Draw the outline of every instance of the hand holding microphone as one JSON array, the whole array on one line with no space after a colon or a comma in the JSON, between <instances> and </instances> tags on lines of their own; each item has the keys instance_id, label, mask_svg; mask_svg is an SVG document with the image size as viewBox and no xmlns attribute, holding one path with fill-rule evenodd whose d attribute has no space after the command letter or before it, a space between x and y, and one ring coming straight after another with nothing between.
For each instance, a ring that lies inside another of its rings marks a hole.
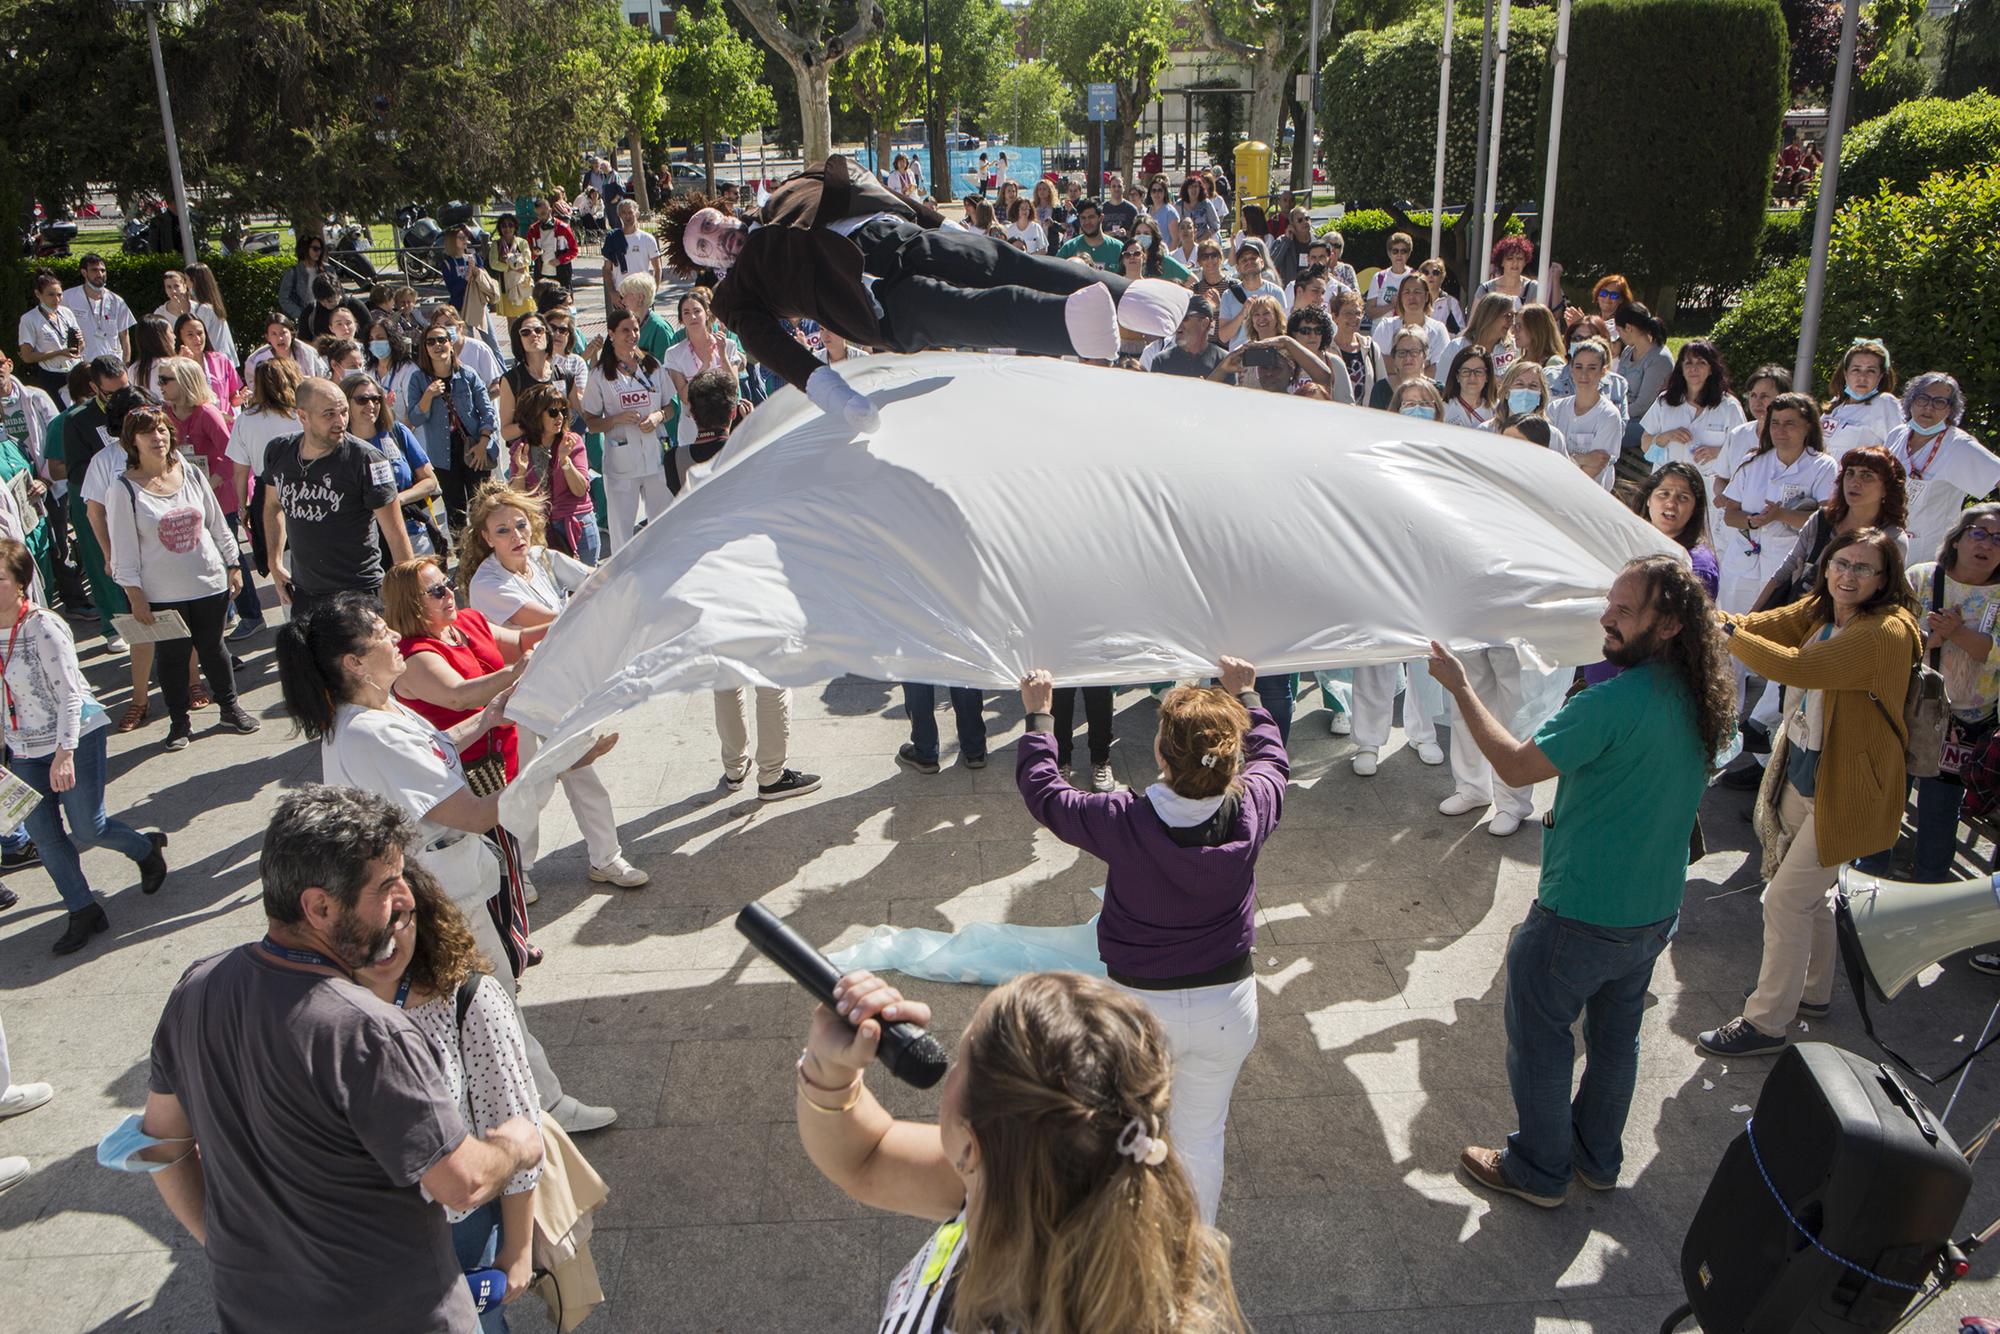
<instances>
[{"instance_id":1,"label":"hand holding microphone","mask_svg":"<svg viewBox=\"0 0 2000 1334\"><path fill-rule=\"evenodd\" d=\"M930 1088L942 1079L949 1061L942 1047L924 1029L931 1017L928 1005L908 1000L872 973L860 972L843 977L830 961L762 906L753 902L740 912L735 925L749 941L823 1003L816 1012L808 1053L812 1082L824 1085L850 1085L871 1060L879 1059L899 1078L917 1088Z\"/></svg>"}]
</instances>

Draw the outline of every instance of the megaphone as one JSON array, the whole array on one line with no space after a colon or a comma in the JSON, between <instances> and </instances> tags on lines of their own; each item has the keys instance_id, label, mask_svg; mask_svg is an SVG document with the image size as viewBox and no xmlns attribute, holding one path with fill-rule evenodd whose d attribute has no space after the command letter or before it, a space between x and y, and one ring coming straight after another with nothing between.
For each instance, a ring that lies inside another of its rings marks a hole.
<instances>
[{"instance_id":1,"label":"megaphone","mask_svg":"<svg viewBox=\"0 0 2000 1334\"><path fill-rule=\"evenodd\" d=\"M1850 865L1841 868L1836 899L1836 918L1844 956L1859 961L1869 989L1884 1002L1890 1001L1929 965L1963 950L2000 940L2000 874L1950 883L1913 883L1882 879Z\"/></svg>"}]
</instances>

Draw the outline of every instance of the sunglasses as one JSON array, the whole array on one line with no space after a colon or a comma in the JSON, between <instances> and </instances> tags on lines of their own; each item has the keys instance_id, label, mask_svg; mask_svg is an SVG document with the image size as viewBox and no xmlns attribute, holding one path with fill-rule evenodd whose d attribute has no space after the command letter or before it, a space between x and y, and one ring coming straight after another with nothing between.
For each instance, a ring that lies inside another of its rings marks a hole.
<instances>
[{"instance_id":1,"label":"sunglasses","mask_svg":"<svg viewBox=\"0 0 2000 1334\"><path fill-rule=\"evenodd\" d=\"M379 405L385 401L382 395L359 394L355 396L353 400L356 404L365 405Z\"/></svg>"},{"instance_id":2,"label":"sunglasses","mask_svg":"<svg viewBox=\"0 0 2000 1334\"><path fill-rule=\"evenodd\" d=\"M1966 530L1966 537L1983 544L1989 544L2000 543L2000 532L1980 526L1975 525Z\"/></svg>"},{"instance_id":3,"label":"sunglasses","mask_svg":"<svg viewBox=\"0 0 2000 1334\"><path fill-rule=\"evenodd\" d=\"M1623 294L1613 289L1599 289L1595 294L1598 299L1622 299Z\"/></svg>"},{"instance_id":4,"label":"sunglasses","mask_svg":"<svg viewBox=\"0 0 2000 1334\"><path fill-rule=\"evenodd\" d=\"M425 346L449 346L451 339L447 336L426 336L423 341Z\"/></svg>"},{"instance_id":5,"label":"sunglasses","mask_svg":"<svg viewBox=\"0 0 2000 1334\"><path fill-rule=\"evenodd\" d=\"M518 332L524 337L531 335L546 335L547 331L545 327L539 326L524 326Z\"/></svg>"},{"instance_id":6,"label":"sunglasses","mask_svg":"<svg viewBox=\"0 0 2000 1334\"><path fill-rule=\"evenodd\" d=\"M552 406L544 410L544 417L551 420L566 420L570 414L566 407L558 406Z\"/></svg>"},{"instance_id":7,"label":"sunglasses","mask_svg":"<svg viewBox=\"0 0 2000 1334\"><path fill-rule=\"evenodd\" d=\"M446 601L454 598L455 594L451 586L447 583L440 583L428 587L423 590L425 596L438 601Z\"/></svg>"}]
</instances>

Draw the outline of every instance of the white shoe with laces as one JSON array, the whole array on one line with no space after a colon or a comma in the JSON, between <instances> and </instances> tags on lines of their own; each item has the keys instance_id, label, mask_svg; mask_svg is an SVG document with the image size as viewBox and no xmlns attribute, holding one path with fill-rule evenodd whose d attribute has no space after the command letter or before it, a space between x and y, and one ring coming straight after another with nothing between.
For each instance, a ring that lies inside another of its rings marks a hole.
<instances>
[{"instance_id":1,"label":"white shoe with laces","mask_svg":"<svg viewBox=\"0 0 2000 1334\"><path fill-rule=\"evenodd\" d=\"M534 883L524 872L522 877L523 889L523 902L529 905L533 905L539 902L539 893Z\"/></svg>"},{"instance_id":2,"label":"white shoe with laces","mask_svg":"<svg viewBox=\"0 0 2000 1334\"><path fill-rule=\"evenodd\" d=\"M1329 725L1331 735L1338 736L1347 736L1352 734L1353 728L1352 715L1344 710L1331 710L1330 714Z\"/></svg>"},{"instance_id":3,"label":"white shoe with laces","mask_svg":"<svg viewBox=\"0 0 2000 1334\"><path fill-rule=\"evenodd\" d=\"M623 888L635 888L647 884L651 878L648 873L634 866L620 854L615 856L603 866L592 866L589 872L589 879L594 882L607 883Z\"/></svg>"},{"instance_id":4,"label":"white shoe with laces","mask_svg":"<svg viewBox=\"0 0 2000 1334\"><path fill-rule=\"evenodd\" d=\"M1111 765L1107 763L1092 766L1091 790L1096 793L1110 793L1116 789L1115 776Z\"/></svg>"}]
</instances>

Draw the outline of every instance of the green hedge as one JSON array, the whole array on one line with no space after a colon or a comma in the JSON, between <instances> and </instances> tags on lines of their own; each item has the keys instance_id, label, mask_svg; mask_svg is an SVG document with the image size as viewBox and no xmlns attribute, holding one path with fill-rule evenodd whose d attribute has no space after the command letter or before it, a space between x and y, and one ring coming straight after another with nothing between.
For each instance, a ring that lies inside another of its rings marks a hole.
<instances>
[{"instance_id":1,"label":"green hedge","mask_svg":"<svg viewBox=\"0 0 2000 1334\"><path fill-rule=\"evenodd\" d=\"M1356 31L1345 37L1323 66L1321 118L1329 130L1326 152L1330 178L1346 198L1426 200L1432 198L1442 14L1435 12L1377 31ZM1544 73L1555 30L1554 11L1517 8L1512 9L1497 200L1516 204L1539 198ZM1478 79L1483 29L1472 6L1461 6L1455 27L1447 138L1446 196L1455 202L1470 200L1475 172Z\"/></svg>"},{"instance_id":2,"label":"green hedge","mask_svg":"<svg viewBox=\"0 0 2000 1334\"><path fill-rule=\"evenodd\" d=\"M200 258L214 271L240 348L247 349L262 337L253 327L267 311L277 308L278 285L293 262L291 258L203 253ZM163 275L168 271L185 267L181 256L156 254L130 255L117 250L100 250L107 266L107 282L141 318L164 302ZM81 282L80 261L85 249L79 245L69 257L16 260L4 285L18 313L32 303L32 276L42 269L53 273L68 287Z\"/></svg>"},{"instance_id":3,"label":"green hedge","mask_svg":"<svg viewBox=\"0 0 2000 1334\"><path fill-rule=\"evenodd\" d=\"M1315 229L1317 235L1340 230L1344 244L1343 259L1358 271L1366 268L1387 265L1387 238L1396 231L1405 229L1388 210L1374 208L1348 210L1342 218L1319 223ZM1415 244L1412 263L1420 263L1429 256L1430 210L1410 211L1408 228ZM1525 228L1518 217L1509 216L1502 227L1502 235L1522 235ZM1460 215L1446 212L1442 220L1447 238Z\"/></svg>"},{"instance_id":4,"label":"green hedge","mask_svg":"<svg viewBox=\"0 0 2000 1334\"><path fill-rule=\"evenodd\" d=\"M1981 90L1961 99L1928 98L1903 103L1886 114L1853 126L1843 139L1837 199L1841 203L1877 195L1884 186L1900 193L1910 192L1936 171L1955 172L2000 160L2000 97ZM1817 204L1816 186L1804 202L1808 214Z\"/></svg>"},{"instance_id":5,"label":"green hedge","mask_svg":"<svg viewBox=\"0 0 2000 1334\"><path fill-rule=\"evenodd\" d=\"M1815 356L1815 393L1824 386L1842 349L1857 336L1884 339L1903 378L1924 370L1945 370L1958 378L1968 399L1966 428L1990 440L2000 429L2000 322L1990 314L2000 300L2000 274L1989 255L1993 237L2000 234L2000 164L1991 163L1957 176L1935 175L1906 195L1884 193L1844 205L1836 216L1830 237L1825 304ZM1763 277L1718 325L1713 338L1733 368L1747 368L1768 360L1790 366L1795 356L1808 260L1800 258Z\"/></svg>"},{"instance_id":6,"label":"green hedge","mask_svg":"<svg viewBox=\"0 0 2000 1334\"><path fill-rule=\"evenodd\" d=\"M1767 211L1759 237L1757 247L1757 269L1759 275L1793 259L1810 254L1812 216L1801 209Z\"/></svg>"},{"instance_id":7,"label":"green hedge","mask_svg":"<svg viewBox=\"0 0 2000 1334\"><path fill-rule=\"evenodd\" d=\"M1788 46L1782 13L1770 0L1578 0L1573 9L1555 234L1555 251L1570 273L1623 272L1652 300L1668 285L1724 285L1748 277L1755 259L1787 97Z\"/></svg>"}]
</instances>

